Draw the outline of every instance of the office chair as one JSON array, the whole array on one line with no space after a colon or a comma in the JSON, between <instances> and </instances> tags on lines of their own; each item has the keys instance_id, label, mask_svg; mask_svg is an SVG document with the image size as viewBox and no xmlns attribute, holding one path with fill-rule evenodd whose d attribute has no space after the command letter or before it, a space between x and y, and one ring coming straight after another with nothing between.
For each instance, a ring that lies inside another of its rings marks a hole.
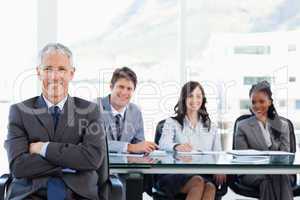
<instances>
[{"instance_id":1,"label":"office chair","mask_svg":"<svg viewBox=\"0 0 300 200\"><path fill-rule=\"evenodd\" d=\"M99 195L100 200L122 200L122 184L120 180L115 176L113 175L109 175L109 156L107 148L107 138L106 140L106 155L104 159L103 163L97 171L99 175L98 183L99 187L98 193ZM12 178L11 174L3 174L0 178L0 200L4 200L8 187L11 182L13 178Z\"/></svg>"},{"instance_id":2,"label":"office chair","mask_svg":"<svg viewBox=\"0 0 300 200\"><path fill-rule=\"evenodd\" d=\"M236 175L230 175L229 178L229 187L237 194L253 198L259 198L259 188L257 187L252 187L242 184L240 178ZM290 132L290 148L292 153L296 153L296 142L294 130L294 126L290 120L283 117L279 117L288 123ZM234 125L233 140L233 145L232 147L234 151L236 149L235 145L236 127L238 122L242 120L246 119L252 116L254 116L250 114L246 114L241 116L237 118ZM300 196L300 185L297 185L297 181L295 179L295 183L293 186L293 192L294 196Z\"/></svg>"},{"instance_id":3,"label":"office chair","mask_svg":"<svg viewBox=\"0 0 300 200\"><path fill-rule=\"evenodd\" d=\"M153 177L153 181L152 196L154 200L167 200L168 198L167 194L164 191L160 190L157 184L157 176L154 175ZM160 140L165 120L161 120L157 125L154 139L156 144L159 144L159 140ZM221 200L223 195L224 196L227 192L228 187L225 183L220 189L217 189L215 197L215 200ZM186 197L186 195L184 194L179 194L174 198L177 200L184 200Z\"/></svg>"}]
</instances>

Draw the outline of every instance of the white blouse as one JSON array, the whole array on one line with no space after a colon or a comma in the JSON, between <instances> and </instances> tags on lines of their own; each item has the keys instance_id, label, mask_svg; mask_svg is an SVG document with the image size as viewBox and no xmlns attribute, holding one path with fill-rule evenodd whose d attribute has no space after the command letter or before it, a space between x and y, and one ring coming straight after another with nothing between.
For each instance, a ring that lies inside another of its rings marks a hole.
<instances>
[{"instance_id":1,"label":"white blouse","mask_svg":"<svg viewBox=\"0 0 300 200\"><path fill-rule=\"evenodd\" d=\"M208 128L204 127L200 119L194 128L186 116L184 120L183 129L177 120L171 118L167 118L163 128L162 133L159 143L160 149L168 151L173 151L174 145L188 143L192 146L194 150L209 151L221 151L221 141L220 134L217 133L217 128L212 125L210 131L208 131Z\"/></svg>"},{"instance_id":2,"label":"white blouse","mask_svg":"<svg viewBox=\"0 0 300 200\"><path fill-rule=\"evenodd\" d=\"M257 120L260 126L263 136L268 147L271 147L272 145L271 137L270 133L269 129L270 131L270 125L267 121L265 127L264 126L262 122L258 120Z\"/></svg>"}]
</instances>

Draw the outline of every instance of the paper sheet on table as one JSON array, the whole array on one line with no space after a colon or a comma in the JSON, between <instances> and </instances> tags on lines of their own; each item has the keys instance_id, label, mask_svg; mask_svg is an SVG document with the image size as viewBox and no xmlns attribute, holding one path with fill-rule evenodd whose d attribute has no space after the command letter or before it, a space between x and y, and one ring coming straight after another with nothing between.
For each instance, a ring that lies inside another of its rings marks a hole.
<instances>
[{"instance_id":1,"label":"paper sheet on table","mask_svg":"<svg viewBox=\"0 0 300 200\"><path fill-rule=\"evenodd\" d=\"M109 153L109 156L120 156L135 157L143 157L146 155L142 154L138 154L124 153Z\"/></svg>"},{"instance_id":2,"label":"paper sheet on table","mask_svg":"<svg viewBox=\"0 0 300 200\"><path fill-rule=\"evenodd\" d=\"M183 155L205 155L218 154L225 153L221 151L206 151L194 150L190 152L187 152L177 151L178 154Z\"/></svg>"},{"instance_id":3,"label":"paper sheet on table","mask_svg":"<svg viewBox=\"0 0 300 200\"><path fill-rule=\"evenodd\" d=\"M237 156L239 157L235 157L230 161L233 163L245 163L254 164L265 163L269 163L269 157L267 156Z\"/></svg>"},{"instance_id":4,"label":"paper sheet on table","mask_svg":"<svg viewBox=\"0 0 300 200\"><path fill-rule=\"evenodd\" d=\"M166 151L160 150L154 150L153 152L149 153L149 156L157 157L158 156L167 156L168 155Z\"/></svg>"},{"instance_id":5,"label":"paper sheet on table","mask_svg":"<svg viewBox=\"0 0 300 200\"><path fill-rule=\"evenodd\" d=\"M176 151L177 154L184 155L201 155L205 154L205 152L195 150L188 152L180 151Z\"/></svg>"},{"instance_id":6,"label":"paper sheet on table","mask_svg":"<svg viewBox=\"0 0 300 200\"><path fill-rule=\"evenodd\" d=\"M182 155L200 155L203 154L199 151L192 151L188 152L178 151L175 153Z\"/></svg>"},{"instance_id":7,"label":"paper sheet on table","mask_svg":"<svg viewBox=\"0 0 300 200\"><path fill-rule=\"evenodd\" d=\"M287 152L283 151L263 151L248 149L250 150L233 150L226 152L229 154L231 154L237 156L263 156L280 155L294 155L294 153Z\"/></svg>"}]
</instances>

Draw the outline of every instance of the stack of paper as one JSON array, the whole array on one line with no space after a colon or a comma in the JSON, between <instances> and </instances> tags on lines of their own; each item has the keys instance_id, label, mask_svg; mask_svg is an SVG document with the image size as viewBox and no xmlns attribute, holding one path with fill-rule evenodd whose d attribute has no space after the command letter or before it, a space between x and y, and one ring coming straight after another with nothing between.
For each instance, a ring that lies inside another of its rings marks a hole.
<instances>
[{"instance_id":1,"label":"stack of paper","mask_svg":"<svg viewBox=\"0 0 300 200\"><path fill-rule=\"evenodd\" d=\"M262 151L250 149L248 150L233 150L226 152L229 154L231 154L237 156L264 156L281 155L294 155L294 153L282 151Z\"/></svg>"},{"instance_id":2,"label":"stack of paper","mask_svg":"<svg viewBox=\"0 0 300 200\"><path fill-rule=\"evenodd\" d=\"M265 163L269 163L269 157L267 156L237 156L239 157L235 157L230 161L233 163L243 163L256 164Z\"/></svg>"}]
</instances>

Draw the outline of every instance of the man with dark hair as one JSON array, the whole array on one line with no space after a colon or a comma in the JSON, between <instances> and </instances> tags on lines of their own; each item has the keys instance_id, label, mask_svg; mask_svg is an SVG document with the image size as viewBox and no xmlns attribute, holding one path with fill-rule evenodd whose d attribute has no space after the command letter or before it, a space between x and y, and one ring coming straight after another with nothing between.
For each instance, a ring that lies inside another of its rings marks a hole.
<instances>
[{"instance_id":1,"label":"man with dark hair","mask_svg":"<svg viewBox=\"0 0 300 200\"><path fill-rule=\"evenodd\" d=\"M137 83L137 77L134 71L127 67L122 67L124 68L119 68L114 71L110 84L111 94L103 98L96 99L97 101L104 111L103 117L105 130L109 141L108 147L110 152L149 153L154 150L158 147L155 143L146 141L145 140L142 114L139 108L134 104L129 102L135 90Z\"/></svg>"},{"instance_id":2,"label":"man with dark hair","mask_svg":"<svg viewBox=\"0 0 300 200\"><path fill-rule=\"evenodd\" d=\"M42 84L42 94L11 106L9 115L8 134L5 143L5 147L7 151L10 169L13 179L8 189L7 195L7 199L19 200L23 199L42 200L40 199L56 200L87 199L98 200L98 177L97 170L102 164L107 152L106 150L105 137L102 125L99 119L100 113L97 105L79 98L68 96L68 89L69 83L73 78L75 70L73 64L72 53L68 48L61 44L57 43L50 43L43 48L40 54L37 69L38 77Z\"/></svg>"}]
</instances>

